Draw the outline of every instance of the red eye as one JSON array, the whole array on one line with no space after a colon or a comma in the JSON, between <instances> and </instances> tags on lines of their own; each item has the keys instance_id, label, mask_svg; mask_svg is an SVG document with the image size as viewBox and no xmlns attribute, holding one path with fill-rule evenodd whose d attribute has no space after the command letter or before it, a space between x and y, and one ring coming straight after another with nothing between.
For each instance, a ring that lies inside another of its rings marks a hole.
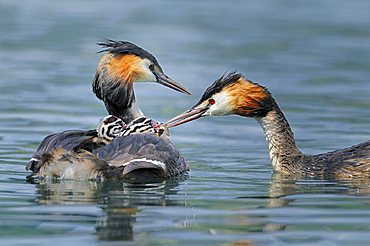
<instances>
[{"instance_id":1,"label":"red eye","mask_svg":"<svg viewBox=\"0 0 370 246\"><path fill-rule=\"evenodd\" d=\"M216 101L214 99L210 99L209 98L208 103L211 105L215 104Z\"/></svg>"}]
</instances>

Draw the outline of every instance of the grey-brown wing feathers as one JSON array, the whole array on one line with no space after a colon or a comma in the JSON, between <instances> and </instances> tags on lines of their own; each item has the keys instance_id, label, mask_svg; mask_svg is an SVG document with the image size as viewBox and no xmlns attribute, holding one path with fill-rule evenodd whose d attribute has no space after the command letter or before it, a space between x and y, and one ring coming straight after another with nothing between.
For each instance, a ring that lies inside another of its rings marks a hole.
<instances>
[{"instance_id":1,"label":"grey-brown wing feathers","mask_svg":"<svg viewBox=\"0 0 370 246\"><path fill-rule=\"evenodd\" d=\"M58 133L56 133L46 136L39 145L36 151L35 151L26 167L26 170L36 171L38 165L41 158L44 153L49 153L53 150L58 147L69 151L81 144L85 141L89 140L97 136L96 130L85 131L83 130L68 130Z\"/></svg>"},{"instance_id":2,"label":"grey-brown wing feathers","mask_svg":"<svg viewBox=\"0 0 370 246\"><path fill-rule=\"evenodd\" d=\"M94 151L95 154L101 159L103 159L112 166L124 166L132 164L135 162L147 162L151 164L159 166L165 170L167 176L174 176L180 173L186 172L188 169L188 165L185 159L178 149L169 141L152 134L135 134L125 137L119 137L114 139L111 144L105 146Z\"/></svg>"},{"instance_id":3,"label":"grey-brown wing feathers","mask_svg":"<svg viewBox=\"0 0 370 246\"><path fill-rule=\"evenodd\" d=\"M342 150L339 150L323 154L312 156L314 159L314 163L319 166L322 166L324 173L340 178L349 178L357 176L370 177L370 140L365 142Z\"/></svg>"},{"instance_id":4,"label":"grey-brown wing feathers","mask_svg":"<svg viewBox=\"0 0 370 246\"><path fill-rule=\"evenodd\" d=\"M143 178L165 178L178 175L184 173L188 170L188 165L184 158L177 148L167 139L160 138L156 135L146 134L135 134L123 137L116 137L110 144L91 150L84 148L78 148L84 141L88 141L95 136L79 131L67 131L62 133L50 135L44 139L34 156L39 156L38 160L28 164L28 168L33 171L33 177L46 177L68 179L76 179L125 178L137 180Z\"/></svg>"}]
</instances>

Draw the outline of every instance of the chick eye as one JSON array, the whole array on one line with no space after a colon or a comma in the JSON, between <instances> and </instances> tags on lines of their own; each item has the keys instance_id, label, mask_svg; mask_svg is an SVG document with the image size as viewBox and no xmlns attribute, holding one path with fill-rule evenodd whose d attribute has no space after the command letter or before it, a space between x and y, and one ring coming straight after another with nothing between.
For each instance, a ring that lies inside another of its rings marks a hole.
<instances>
[{"instance_id":1,"label":"chick eye","mask_svg":"<svg viewBox=\"0 0 370 246\"><path fill-rule=\"evenodd\" d=\"M208 103L211 105L215 104L216 101L215 100L211 98L211 99L208 100Z\"/></svg>"},{"instance_id":2,"label":"chick eye","mask_svg":"<svg viewBox=\"0 0 370 246\"><path fill-rule=\"evenodd\" d=\"M154 71L155 66L154 65L153 63L149 65L149 69L152 71Z\"/></svg>"}]
</instances>

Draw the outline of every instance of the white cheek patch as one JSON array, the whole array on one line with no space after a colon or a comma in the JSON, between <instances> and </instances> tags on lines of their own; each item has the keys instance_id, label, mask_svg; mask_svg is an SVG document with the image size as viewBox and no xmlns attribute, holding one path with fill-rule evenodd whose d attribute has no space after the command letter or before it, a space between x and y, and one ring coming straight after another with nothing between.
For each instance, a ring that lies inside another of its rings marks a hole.
<instances>
[{"instance_id":1,"label":"white cheek patch","mask_svg":"<svg viewBox=\"0 0 370 246\"><path fill-rule=\"evenodd\" d=\"M215 104L210 107L209 111L209 115L212 115L217 116L231 114L230 106L229 102L229 98L228 94L224 92L221 92L216 94L212 97L215 101Z\"/></svg>"},{"instance_id":2,"label":"white cheek patch","mask_svg":"<svg viewBox=\"0 0 370 246\"><path fill-rule=\"evenodd\" d=\"M139 69L141 73L140 72L141 76L137 78L138 79L134 82L153 82L157 81L157 79L150 69L149 70L149 65L152 63L147 59L143 59L145 60L140 61Z\"/></svg>"}]
</instances>

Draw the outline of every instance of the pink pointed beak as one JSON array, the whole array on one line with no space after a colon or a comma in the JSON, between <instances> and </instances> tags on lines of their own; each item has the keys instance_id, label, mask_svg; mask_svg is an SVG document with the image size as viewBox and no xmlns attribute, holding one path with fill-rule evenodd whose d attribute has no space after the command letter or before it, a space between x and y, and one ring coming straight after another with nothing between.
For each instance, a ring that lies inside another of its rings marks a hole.
<instances>
[{"instance_id":1,"label":"pink pointed beak","mask_svg":"<svg viewBox=\"0 0 370 246\"><path fill-rule=\"evenodd\" d=\"M194 120L199 118L203 116L203 115L208 109L208 107L203 107L205 108L193 108L171 119L165 123L164 122L164 126L165 126L168 128L174 127Z\"/></svg>"}]
</instances>

